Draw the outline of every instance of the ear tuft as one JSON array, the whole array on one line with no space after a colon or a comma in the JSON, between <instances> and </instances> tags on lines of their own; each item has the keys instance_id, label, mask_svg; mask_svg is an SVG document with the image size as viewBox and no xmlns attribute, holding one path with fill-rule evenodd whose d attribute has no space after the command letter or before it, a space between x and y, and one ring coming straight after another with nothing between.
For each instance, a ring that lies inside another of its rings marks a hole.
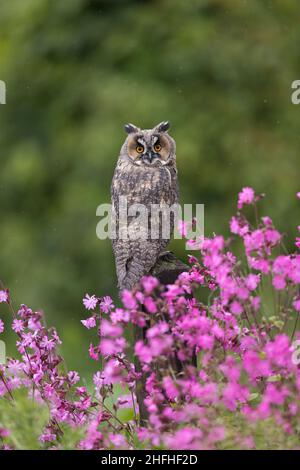
<instances>
[{"instance_id":1,"label":"ear tuft","mask_svg":"<svg viewBox=\"0 0 300 470\"><path fill-rule=\"evenodd\" d=\"M126 133L129 134L139 132L139 128L134 125L130 123L129 123L127 124L126 124L124 128Z\"/></svg>"},{"instance_id":2,"label":"ear tuft","mask_svg":"<svg viewBox=\"0 0 300 470\"><path fill-rule=\"evenodd\" d=\"M169 121L165 121L163 122L162 122L156 126L157 131L160 132L167 132L170 127L170 123Z\"/></svg>"}]
</instances>

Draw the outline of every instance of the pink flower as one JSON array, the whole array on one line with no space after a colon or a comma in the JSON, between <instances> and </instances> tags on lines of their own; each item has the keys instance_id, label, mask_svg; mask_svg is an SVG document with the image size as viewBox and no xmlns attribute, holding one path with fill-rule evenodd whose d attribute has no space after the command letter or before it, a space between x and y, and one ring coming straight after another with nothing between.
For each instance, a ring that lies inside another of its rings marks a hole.
<instances>
[{"instance_id":1,"label":"pink flower","mask_svg":"<svg viewBox=\"0 0 300 470\"><path fill-rule=\"evenodd\" d=\"M144 305L148 312L153 314L157 312L157 309L156 304L152 298L150 297L146 297L144 300Z\"/></svg>"},{"instance_id":2,"label":"pink flower","mask_svg":"<svg viewBox=\"0 0 300 470\"><path fill-rule=\"evenodd\" d=\"M92 343L91 345L90 343L89 351L89 355L91 358L92 359L98 361L99 357L99 353L98 348L93 347Z\"/></svg>"},{"instance_id":3,"label":"pink flower","mask_svg":"<svg viewBox=\"0 0 300 470\"><path fill-rule=\"evenodd\" d=\"M133 401L132 396L128 394L129 395L121 395L117 400L117 406L120 408L131 408L133 403ZM134 396L134 400L136 401L136 399Z\"/></svg>"},{"instance_id":4,"label":"pink flower","mask_svg":"<svg viewBox=\"0 0 300 470\"><path fill-rule=\"evenodd\" d=\"M96 325L96 321L95 316L93 316L89 318L84 320L81 320L81 323L88 329L94 328Z\"/></svg>"},{"instance_id":5,"label":"pink flower","mask_svg":"<svg viewBox=\"0 0 300 470\"><path fill-rule=\"evenodd\" d=\"M18 319L14 319L12 325L12 329L17 333L19 333L23 331L24 329L23 321Z\"/></svg>"},{"instance_id":6,"label":"pink flower","mask_svg":"<svg viewBox=\"0 0 300 470\"><path fill-rule=\"evenodd\" d=\"M244 369L248 374L252 381L260 377L267 377L271 373L271 369L268 361L260 358L259 354L255 351L250 350L245 352L243 359L243 365Z\"/></svg>"},{"instance_id":7,"label":"pink flower","mask_svg":"<svg viewBox=\"0 0 300 470\"><path fill-rule=\"evenodd\" d=\"M55 343L53 339L49 339L46 335L42 338L42 342L41 340L40 345L43 349L44 348L49 351L53 350L55 347Z\"/></svg>"},{"instance_id":8,"label":"pink flower","mask_svg":"<svg viewBox=\"0 0 300 470\"><path fill-rule=\"evenodd\" d=\"M278 366L287 367L291 366L292 363L291 358L291 350L290 341L288 336L284 334L280 334L275 337L273 341L269 341L266 345L264 349L268 359Z\"/></svg>"},{"instance_id":9,"label":"pink flower","mask_svg":"<svg viewBox=\"0 0 300 470\"><path fill-rule=\"evenodd\" d=\"M267 241L268 242L272 244L272 245L276 245L281 239L281 235L277 230L273 229L267 229L265 233L265 237Z\"/></svg>"},{"instance_id":10,"label":"pink flower","mask_svg":"<svg viewBox=\"0 0 300 470\"><path fill-rule=\"evenodd\" d=\"M248 233L249 229L249 227L247 223L243 221L244 222L242 222L235 217L232 217L230 221L230 231L235 234L237 234L242 237L246 235Z\"/></svg>"},{"instance_id":11,"label":"pink flower","mask_svg":"<svg viewBox=\"0 0 300 470\"><path fill-rule=\"evenodd\" d=\"M118 308L113 312L111 312L110 317L111 320L113 324L119 323L123 322L128 323L130 319L130 315L129 312L123 309L119 308Z\"/></svg>"},{"instance_id":12,"label":"pink flower","mask_svg":"<svg viewBox=\"0 0 300 470\"><path fill-rule=\"evenodd\" d=\"M260 297L258 296L254 297L252 297L251 300L251 306L255 309L253 310L258 311L260 309L261 301Z\"/></svg>"},{"instance_id":13,"label":"pink flower","mask_svg":"<svg viewBox=\"0 0 300 470\"><path fill-rule=\"evenodd\" d=\"M265 226L271 226L273 225L273 221L272 220L269 216L264 216L266 217L262 217L262 220Z\"/></svg>"},{"instance_id":14,"label":"pink flower","mask_svg":"<svg viewBox=\"0 0 300 470\"><path fill-rule=\"evenodd\" d=\"M0 290L0 303L6 302L7 304L9 301L9 293L8 289L4 289L6 290Z\"/></svg>"},{"instance_id":15,"label":"pink flower","mask_svg":"<svg viewBox=\"0 0 300 470\"><path fill-rule=\"evenodd\" d=\"M238 209L242 209L243 205L246 204L251 204L253 203L255 198L255 194L254 190L250 187L246 187L242 189L238 196Z\"/></svg>"},{"instance_id":16,"label":"pink flower","mask_svg":"<svg viewBox=\"0 0 300 470\"><path fill-rule=\"evenodd\" d=\"M258 250L264 246L265 239L263 230L259 229L257 229L251 233L246 235L244 239L244 241L245 247L247 252L255 251Z\"/></svg>"},{"instance_id":17,"label":"pink flower","mask_svg":"<svg viewBox=\"0 0 300 470\"><path fill-rule=\"evenodd\" d=\"M262 272L264 274L268 274L270 270L270 261L267 259L260 258L256 259L251 257L248 257L248 262L250 267L257 270Z\"/></svg>"},{"instance_id":18,"label":"pink flower","mask_svg":"<svg viewBox=\"0 0 300 470\"><path fill-rule=\"evenodd\" d=\"M101 388L103 385L103 378L101 372L99 372L99 371L95 373L93 377L93 381L96 387L97 388Z\"/></svg>"},{"instance_id":19,"label":"pink flower","mask_svg":"<svg viewBox=\"0 0 300 470\"><path fill-rule=\"evenodd\" d=\"M102 336L106 336L114 338L120 337L123 333L123 329L120 325L116 325L112 324L109 320L103 319L99 330L99 335Z\"/></svg>"},{"instance_id":20,"label":"pink flower","mask_svg":"<svg viewBox=\"0 0 300 470\"><path fill-rule=\"evenodd\" d=\"M85 438L80 443L79 447L84 450L95 450L99 448L99 446L102 446L102 441L103 437L102 433L98 430L98 427L100 423L100 420L96 419L92 421L91 421L88 427L87 434Z\"/></svg>"},{"instance_id":21,"label":"pink flower","mask_svg":"<svg viewBox=\"0 0 300 470\"><path fill-rule=\"evenodd\" d=\"M246 277L245 282L246 280L246 285L248 288L248 289L252 291L256 289L260 281L260 275L250 274Z\"/></svg>"},{"instance_id":22,"label":"pink flower","mask_svg":"<svg viewBox=\"0 0 300 470\"><path fill-rule=\"evenodd\" d=\"M125 338L120 338L116 340L109 339L105 338L107 339L102 339L99 345L99 349L100 351L103 356L111 356L122 352L126 345L126 341Z\"/></svg>"},{"instance_id":23,"label":"pink flower","mask_svg":"<svg viewBox=\"0 0 300 470\"><path fill-rule=\"evenodd\" d=\"M3 333L5 328L4 327L4 323L0 318L0 333Z\"/></svg>"},{"instance_id":24,"label":"pink flower","mask_svg":"<svg viewBox=\"0 0 300 470\"><path fill-rule=\"evenodd\" d=\"M249 396L249 391L246 386L242 386L236 382L230 382L224 387L223 392L223 399L224 405L231 411L235 411L240 402L241 403L245 403L247 400Z\"/></svg>"},{"instance_id":25,"label":"pink flower","mask_svg":"<svg viewBox=\"0 0 300 470\"><path fill-rule=\"evenodd\" d=\"M98 300L95 296L95 295L90 296L87 294L86 293L84 300L83 298L83 303L86 309L89 310L94 310L98 302Z\"/></svg>"},{"instance_id":26,"label":"pink flower","mask_svg":"<svg viewBox=\"0 0 300 470\"><path fill-rule=\"evenodd\" d=\"M248 299L249 295L249 290L245 287L238 287L236 290L237 297L242 300L244 300Z\"/></svg>"},{"instance_id":27,"label":"pink flower","mask_svg":"<svg viewBox=\"0 0 300 470\"><path fill-rule=\"evenodd\" d=\"M272 283L276 290L281 290L285 289L286 285L285 279L281 276L279 275L275 275L273 278Z\"/></svg>"},{"instance_id":28,"label":"pink flower","mask_svg":"<svg viewBox=\"0 0 300 470\"><path fill-rule=\"evenodd\" d=\"M53 433L50 428L47 428L39 438L40 441L43 442L48 442L55 441L56 439L56 434Z\"/></svg>"},{"instance_id":29,"label":"pink flower","mask_svg":"<svg viewBox=\"0 0 300 470\"><path fill-rule=\"evenodd\" d=\"M150 348L144 345L143 341L137 341L135 345L135 354L137 355L141 362L146 363L150 363L152 360L152 354Z\"/></svg>"},{"instance_id":30,"label":"pink flower","mask_svg":"<svg viewBox=\"0 0 300 470\"><path fill-rule=\"evenodd\" d=\"M105 296L101 299L100 304L100 309L105 313L109 313L114 307L113 301L112 300L110 296Z\"/></svg>"},{"instance_id":31,"label":"pink flower","mask_svg":"<svg viewBox=\"0 0 300 470\"><path fill-rule=\"evenodd\" d=\"M179 286L175 284L171 284L167 285L167 292L164 292L163 295L165 297L171 301L173 299L177 296L185 292L184 291L180 286Z\"/></svg>"},{"instance_id":32,"label":"pink flower","mask_svg":"<svg viewBox=\"0 0 300 470\"><path fill-rule=\"evenodd\" d=\"M186 427L177 431L173 436L171 435L166 437L166 446L171 449L178 450L197 450L200 448L200 444L203 436L203 433L199 428Z\"/></svg>"},{"instance_id":33,"label":"pink flower","mask_svg":"<svg viewBox=\"0 0 300 470\"><path fill-rule=\"evenodd\" d=\"M241 304L237 301L233 301L230 308L231 312L235 315L239 315L243 312L243 308Z\"/></svg>"},{"instance_id":34,"label":"pink flower","mask_svg":"<svg viewBox=\"0 0 300 470\"><path fill-rule=\"evenodd\" d=\"M177 229L182 238L186 238L187 236L187 232L188 230L186 222L183 220L179 220L178 223Z\"/></svg>"},{"instance_id":35,"label":"pink flower","mask_svg":"<svg viewBox=\"0 0 300 470\"><path fill-rule=\"evenodd\" d=\"M298 312L300 312L300 298L296 298L298 299L294 300L293 305L294 309Z\"/></svg>"},{"instance_id":36,"label":"pink flower","mask_svg":"<svg viewBox=\"0 0 300 470\"><path fill-rule=\"evenodd\" d=\"M72 385L76 384L80 379L80 378L79 374L75 371L69 371L67 375L69 380Z\"/></svg>"},{"instance_id":37,"label":"pink flower","mask_svg":"<svg viewBox=\"0 0 300 470\"><path fill-rule=\"evenodd\" d=\"M299 198L300 200L300 192L297 192L297 198Z\"/></svg>"},{"instance_id":38,"label":"pink flower","mask_svg":"<svg viewBox=\"0 0 300 470\"><path fill-rule=\"evenodd\" d=\"M123 370L119 361L112 359L110 359L106 364L103 371L103 376L104 384L111 384L120 383L122 380L122 374Z\"/></svg>"},{"instance_id":39,"label":"pink flower","mask_svg":"<svg viewBox=\"0 0 300 470\"><path fill-rule=\"evenodd\" d=\"M240 232L240 226L238 221L236 217L232 217L230 223L230 231L235 234L239 234Z\"/></svg>"},{"instance_id":40,"label":"pink flower","mask_svg":"<svg viewBox=\"0 0 300 470\"><path fill-rule=\"evenodd\" d=\"M285 256L281 255L274 260L273 267L273 271L275 274L286 275L290 272L292 271L292 264L291 260L289 256Z\"/></svg>"},{"instance_id":41,"label":"pink flower","mask_svg":"<svg viewBox=\"0 0 300 470\"><path fill-rule=\"evenodd\" d=\"M204 335L199 335L197 339L197 345L202 349L207 350L211 350L213 349L214 341L214 337L207 334L202 334Z\"/></svg>"},{"instance_id":42,"label":"pink flower","mask_svg":"<svg viewBox=\"0 0 300 470\"><path fill-rule=\"evenodd\" d=\"M120 448L121 447L126 449L128 445L127 441L124 435L120 434L116 434L110 433L109 436L109 438L112 444L118 448Z\"/></svg>"},{"instance_id":43,"label":"pink flower","mask_svg":"<svg viewBox=\"0 0 300 470\"><path fill-rule=\"evenodd\" d=\"M10 431L4 428L0 427L0 439L2 439L6 438L10 435Z\"/></svg>"},{"instance_id":44,"label":"pink flower","mask_svg":"<svg viewBox=\"0 0 300 470\"><path fill-rule=\"evenodd\" d=\"M144 290L147 295L151 294L155 288L159 285L159 282L157 278L151 276L147 276L142 278L142 285Z\"/></svg>"},{"instance_id":45,"label":"pink flower","mask_svg":"<svg viewBox=\"0 0 300 470\"><path fill-rule=\"evenodd\" d=\"M137 307L137 303L133 295L130 291L125 289L122 293L122 301L125 307L125 308L132 309L136 308Z\"/></svg>"},{"instance_id":46,"label":"pink flower","mask_svg":"<svg viewBox=\"0 0 300 470\"><path fill-rule=\"evenodd\" d=\"M240 367L237 366L235 359L231 356L227 356L225 363L221 364L219 368L226 378L230 381L236 382L239 380L241 373Z\"/></svg>"},{"instance_id":47,"label":"pink flower","mask_svg":"<svg viewBox=\"0 0 300 470\"><path fill-rule=\"evenodd\" d=\"M169 376L165 376L163 379L163 386L167 395L169 399L174 400L179 396L179 391L177 387L174 383L173 379Z\"/></svg>"}]
</instances>

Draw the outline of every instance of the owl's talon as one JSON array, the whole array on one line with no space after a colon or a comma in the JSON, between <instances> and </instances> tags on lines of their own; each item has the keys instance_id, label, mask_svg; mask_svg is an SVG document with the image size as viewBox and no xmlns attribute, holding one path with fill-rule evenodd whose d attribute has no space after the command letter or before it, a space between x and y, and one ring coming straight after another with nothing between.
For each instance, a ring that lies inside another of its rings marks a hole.
<instances>
[{"instance_id":1,"label":"owl's talon","mask_svg":"<svg viewBox=\"0 0 300 470\"><path fill-rule=\"evenodd\" d=\"M159 254L158 259L172 260L174 257L174 255L172 251L164 251Z\"/></svg>"}]
</instances>

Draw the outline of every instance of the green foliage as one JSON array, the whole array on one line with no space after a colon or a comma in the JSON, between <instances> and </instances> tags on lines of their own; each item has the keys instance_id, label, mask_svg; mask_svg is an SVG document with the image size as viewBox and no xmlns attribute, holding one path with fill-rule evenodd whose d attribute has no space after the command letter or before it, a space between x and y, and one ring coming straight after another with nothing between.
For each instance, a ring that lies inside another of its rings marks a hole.
<instances>
[{"instance_id":1,"label":"green foliage","mask_svg":"<svg viewBox=\"0 0 300 470\"><path fill-rule=\"evenodd\" d=\"M11 288L15 298L51 313L50 321L57 326L64 342L69 366L83 371L86 366L85 344L88 334L80 330L79 321L83 314L78 307L85 292L116 294L116 282L110 242L96 239L96 207L103 202L109 202L109 187L118 152L124 138L123 123L131 121L147 128L166 118L172 121L172 135L176 138L182 203L205 203L205 233L224 232L236 193L242 186L251 185L259 192L266 192L274 205L267 208L287 233L291 233L297 209L294 196L299 184L299 107L290 104L291 84L299 72L300 8L293 0L280 1L180 0L139 1L133 0L11 0L1 3L0 34L0 79L7 83L7 104L0 107L1 184L0 189L1 228L0 235L0 276ZM175 242L173 246L180 257L186 257L183 243Z\"/></svg>"},{"instance_id":2,"label":"green foliage","mask_svg":"<svg viewBox=\"0 0 300 470\"><path fill-rule=\"evenodd\" d=\"M9 442L15 449L28 450L35 450L41 448L42 446L38 439L42 429L47 424L48 412L46 406L37 404L34 400L28 399L28 394L24 390L14 393L14 400L10 401L3 399L0 400L0 427L10 429Z\"/></svg>"},{"instance_id":3,"label":"green foliage","mask_svg":"<svg viewBox=\"0 0 300 470\"><path fill-rule=\"evenodd\" d=\"M227 450L234 449L239 450L239 446L236 445L236 436L241 435L245 435L248 430L249 436L253 436L253 441L255 446L255 450L288 450L297 448L299 437L296 435L290 435L286 433L271 419L262 420L252 425L249 425L240 413L230 413L225 410L220 421L226 426L227 433L226 434L226 439L220 444L220 449Z\"/></svg>"},{"instance_id":4,"label":"green foliage","mask_svg":"<svg viewBox=\"0 0 300 470\"><path fill-rule=\"evenodd\" d=\"M10 446L17 450L39 450L47 448L47 444L40 442L39 438L45 425L47 424L49 417L49 412L45 404L39 404L31 399L28 399L28 396L24 390L14 392L14 401L0 400L0 427L9 429L10 434L7 440ZM58 444L65 450L69 450L73 449L83 436L83 428L71 428L66 425L63 429L63 436Z\"/></svg>"},{"instance_id":5,"label":"green foliage","mask_svg":"<svg viewBox=\"0 0 300 470\"><path fill-rule=\"evenodd\" d=\"M46 405L40 405L28 398L24 391L14 391L14 401L0 400L0 426L9 429L10 433L7 443L16 450L39 450L47 448L47 444L43 444L37 440L47 422L48 412ZM295 449L298 445L299 436L286 434L282 429L269 419L252 425L249 425L239 412L233 413L225 410L220 416L218 424L226 428L226 438L220 445L220 449L239 449L236 440L237 435L245 435L247 428L249 431L249 435L253 436L256 450L279 449ZM84 435L84 428L71 429L67 426L63 428L63 436L59 443L59 448L66 450L70 450L75 449L77 445ZM132 410L126 409L119 411L118 417L123 423L133 418ZM135 448L138 449L143 447L136 436L135 441ZM120 390L116 390L116 397Z\"/></svg>"}]
</instances>

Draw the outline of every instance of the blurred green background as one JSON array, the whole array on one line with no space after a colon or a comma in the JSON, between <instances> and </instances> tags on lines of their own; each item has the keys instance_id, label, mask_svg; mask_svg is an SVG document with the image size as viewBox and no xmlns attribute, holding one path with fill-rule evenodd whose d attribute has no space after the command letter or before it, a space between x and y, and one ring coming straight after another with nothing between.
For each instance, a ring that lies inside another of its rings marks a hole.
<instances>
[{"instance_id":1,"label":"blurred green background","mask_svg":"<svg viewBox=\"0 0 300 470\"><path fill-rule=\"evenodd\" d=\"M171 132L176 140L182 203L205 203L205 234L221 231L228 234L228 219L235 209L237 192L247 184L268 195L263 208L292 239L299 214L295 193L299 190L300 107L291 103L291 83L300 77L300 2L289 0L122 0L0 0L0 78L7 84L7 105L0 105L0 209L1 219L0 242L0 277L11 290L15 303L24 303L46 312L48 324L56 326L64 342L64 351L70 368L84 369L87 364L87 342L90 334L78 323L85 315L81 299L86 292L116 296L116 280L110 242L96 239L96 206L110 200L110 183L120 147L125 137L123 126L128 121L143 127L151 127L164 119L172 122ZM175 250L183 259L186 255L183 242L176 242Z\"/></svg>"}]
</instances>

